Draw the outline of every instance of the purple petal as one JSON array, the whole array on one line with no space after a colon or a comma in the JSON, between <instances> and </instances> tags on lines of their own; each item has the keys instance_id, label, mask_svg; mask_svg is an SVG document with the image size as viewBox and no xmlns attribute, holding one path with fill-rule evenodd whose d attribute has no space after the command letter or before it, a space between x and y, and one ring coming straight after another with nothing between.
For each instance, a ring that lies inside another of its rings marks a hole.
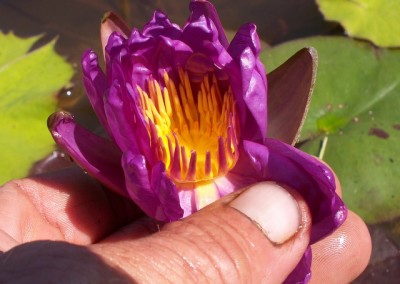
<instances>
[{"instance_id":1,"label":"purple petal","mask_svg":"<svg viewBox=\"0 0 400 284\"><path fill-rule=\"evenodd\" d=\"M213 182L217 188L218 189L219 197L222 197L227 195L231 193L244 184L247 184L247 182L240 178L242 176L237 176L233 174L228 173L227 175L220 177L215 178ZM253 183L254 182L249 182L249 184Z\"/></svg>"},{"instance_id":2,"label":"purple petal","mask_svg":"<svg viewBox=\"0 0 400 284\"><path fill-rule=\"evenodd\" d=\"M214 64L210 59L210 58L203 54L199 53L193 53L187 61L186 61L184 69L189 72L190 72L191 76L196 75L200 78L196 81L200 83L203 80L205 75L214 71Z\"/></svg>"},{"instance_id":3,"label":"purple petal","mask_svg":"<svg viewBox=\"0 0 400 284\"><path fill-rule=\"evenodd\" d=\"M138 85L144 87L146 79L150 77L153 72L150 62L146 57L145 54L154 48L154 39L147 37L143 37L135 28L131 34L130 38L126 41L121 35L114 33L110 36L109 45L107 45L106 54L106 62L108 82L111 84L115 77L125 78L134 86Z\"/></svg>"},{"instance_id":4,"label":"purple petal","mask_svg":"<svg viewBox=\"0 0 400 284\"><path fill-rule=\"evenodd\" d=\"M249 24L242 25L232 40L228 48L228 51L234 59L239 59L244 50L250 47L254 55L257 56L259 55L261 49L260 45L260 41L257 33L257 29L255 25L251 23L247 23Z\"/></svg>"},{"instance_id":5,"label":"purple petal","mask_svg":"<svg viewBox=\"0 0 400 284\"><path fill-rule=\"evenodd\" d=\"M126 181L126 185L128 193L131 198L144 212L150 216L154 216L154 210L158 205L158 201L151 189L148 168L147 170L146 160L144 156L136 154L130 152L126 152L122 158L122 163L125 175Z\"/></svg>"},{"instance_id":6,"label":"purple petal","mask_svg":"<svg viewBox=\"0 0 400 284\"><path fill-rule=\"evenodd\" d=\"M152 166L156 161L155 153L151 148L151 138L146 125L147 125L140 109L139 104L136 100L138 99L138 95L131 85L127 83L126 85L126 89L128 93L128 97L121 97L125 104L126 103L125 107L127 107L127 114L126 112L127 120L130 115L130 121L135 132L135 137L139 137L141 139L136 139L137 144L142 154L146 157L147 161ZM126 93L122 93L123 95Z\"/></svg>"},{"instance_id":7,"label":"purple petal","mask_svg":"<svg viewBox=\"0 0 400 284\"><path fill-rule=\"evenodd\" d=\"M130 69L131 77L129 81L129 83L130 81L132 86L141 86L141 87L145 86L148 79L152 76L152 72L150 63L145 56L141 55L133 55L132 53L130 60L130 64L131 68Z\"/></svg>"},{"instance_id":8,"label":"purple petal","mask_svg":"<svg viewBox=\"0 0 400 284\"><path fill-rule=\"evenodd\" d=\"M208 1L191 1L190 8L192 13L187 23L184 28L181 40L190 46L194 52L205 54L210 57L215 64L221 68L231 62L232 58L226 50L228 43L224 32L214 7Z\"/></svg>"},{"instance_id":9,"label":"purple petal","mask_svg":"<svg viewBox=\"0 0 400 284\"><path fill-rule=\"evenodd\" d=\"M186 62L194 51L185 43L179 40L164 36L160 36L156 38L149 37L142 34L135 29L129 40L128 44L132 62L131 65L133 67L127 68L130 73L132 69L132 84L134 85L138 84L143 87L143 81L141 78L137 79L135 75L139 73L142 77L142 74L147 75L151 74L154 79L159 80L163 78L164 71L171 73L172 70L176 70L180 67L184 67Z\"/></svg>"},{"instance_id":10,"label":"purple petal","mask_svg":"<svg viewBox=\"0 0 400 284\"><path fill-rule=\"evenodd\" d=\"M138 68L133 69L131 73L137 73L141 74L144 70L144 75L148 74L148 79L155 69L151 62L153 58L150 56L156 51L154 51L157 39L152 37L143 35L139 30L135 28L132 32L127 44L128 46L129 54L131 55L132 65L132 69L135 65ZM132 84L136 84L136 80L135 77L132 77ZM139 86L144 86L143 84Z\"/></svg>"},{"instance_id":11,"label":"purple petal","mask_svg":"<svg viewBox=\"0 0 400 284\"><path fill-rule=\"evenodd\" d=\"M114 61L121 62L123 61L122 58L126 58L128 52L127 49L127 39L122 35L116 32L113 32L110 36L108 40L108 42L105 48L105 54L106 72L108 83L110 84L112 83L113 75L112 69L113 63Z\"/></svg>"},{"instance_id":12,"label":"purple petal","mask_svg":"<svg viewBox=\"0 0 400 284\"><path fill-rule=\"evenodd\" d=\"M309 245L306 250L302 258L296 267L289 275L285 280L284 283L287 284L294 284L292 283L300 284L304 284L308 283L311 278L311 267L312 255L311 248Z\"/></svg>"},{"instance_id":13,"label":"purple petal","mask_svg":"<svg viewBox=\"0 0 400 284\"><path fill-rule=\"evenodd\" d=\"M146 57L151 60L151 65L153 69L153 74L155 79L161 80L165 70L169 73L174 70L176 71L180 67L184 67L186 62L193 53L192 49L185 43L179 40L174 40L167 37L159 37L154 45L154 49L150 53L146 54Z\"/></svg>"},{"instance_id":14,"label":"purple petal","mask_svg":"<svg viewBox=\"0 0 400 284\"><path fill-rule=\"evenodd\" d=\"M131 77L131 71L129 67L128 68L129 61L128 60L124 60L120 62L119 60L113 60L107 68L108 83L111 85L116 81L118 81L121 85L128 81ZM125 55L125 57L129 57L127 56Z\"/></svg>"},{"instance_id":15,"label":"purple petal","mask_svg":"<svg viewBox=\"0 0 400 284\"><path fill-rule=\"evenodd\" d=\"M158 197L160 202L160 206L157 210L155 217L156 219L171 222L180 219L183 215L183 211L180 206L180 202L177 190L175 185L167 176L165 170L165 166L162 162L158 162L152 169L151 180L151 187Z\"/></svg>"},{"instance_id":16,"label":"purple petal","mask_svg":"<svg viewBox=\"0 0 400 284\"><path fill-rule=\"evenodd\" d=\"M244 140L239 148L239 158L234 168L230 172L230 173L244 176L249 177L253 177L254 181L257 181L267 176L268 167L269 163L269 151L267 147L261 144L250 141Z\"/></svg>"},{"instance_id":17,"label":"purple petal","mask_svg":"<svg viewBox=\"0 0 400 284\"><path fill-rule=\"evenodd\" d=\"M306 201L311 211L313 223L311 237L311 243L314 243L332 232L344 222L347 214L347 210L343 202L335 191L335 183L333 173L323 164L315 158L291 146L274 139L266 139L265 145L249 141L243 141L243 145L239 149L239 159L236 165L226 176L230 183L229 191L240 189L253 183L266 180L279 182L288 185L300 193ZM216 182L217 186L221 188L227 184Z\"/></svg>"},{"instance_id":18,"label":"purple petal","mask_svg":"<svg viewBox=\"0 0 400 284\"><path fill-rule=\"evenodd\" d=\"M48 120L48 126L55 141L72 159L92 176L119 194L128 197L128 195L125 189L123 171L120 164L121 154L120 150L110 141L95 135L76 124L73 118L69 113L63 112L58 112L50 116Z\"/></svg>"},{"instance_id":19,"label":"purple petal","mask_svg":"<svg viewBox=\"0 0 400 284\"><path fill-rule=\"evenodd\" d=\"M206 18L208 23L207 28L208 28L207 33L212 34L212 38L218 39L218 40L224 48L228 48L228 41L225 34L223 27L221 23L217 12L214 6L210 2L201 0L192 0L189 7L191 12L191 18L187 21L191 23L199 21L199 19L203 17ZM209 28L214 27L212 30Z\"/></svg>"},{"instance_id":20,"label":"purple petal","mask_svg":"<svg viewBox=\"0 0 400 284\"><path fill-rule=\"evenodd\" d=\"M153 48L154 44L154 43L156 39L152 37L143 35L138 29L134 28L128 40L128 44L129 52L136 55L141 55L147 52L148 50Z\"/></svg>"},{"instance_id":21,"label":"purple petal","mask_svg":"<svg viewBox=\"0 0 400 284\"><path fill-rule=\"evenodd\" d=\"M242 189L247 186L266 179L268 166L269 154L268 148L261 144L250 141L242 141L242 144L239 148L239 158L234 168L223 177L216 178L214 181L217 187L221 197L226 195L236 190Z\"/></svg>"},{"instance_id":22,"label":"purple petal","mask_svg":"<svg viewBox=\"0 0 400 284\"><path fill-rule=\"evenodd\" d=\"M181 37L182 31L178 25L171 23L171 22L167 16L167 15L160 11L155 11L151 20L143 29L143 35L145 36L154 37L163 36L168 37L172 39L177 39Z\"/></svg>"},{"instance_id":23,"label":"purple petal","mask_svg":"<svg viewBox=\"0 0 400 284\"><path fill-rule=\"evenodd\" d=\"M165 166L161 163L156 164L153 168L150 175L147 166L146 158L142 155L134 154L130 152L126 152L123 156L122 160L126 181L127 190L132 200L148 215L160 221L173 221L181 218L183 214L183 210L180 206L178 194L175 185L166 177L165 170Z\"/></svg>"},{"instance_id":24,"label":"purple petal","mask_svg":"<svg viewBox=\"0 0 400 284\"><path fill-rule=\"evenodd\" d=\"M127 91L123 85L122 88L116 80L111 87L108 93L105 97L105 108L108 121L113 138L115 142L123 152L129 150L135 153L139 153L139 148L135 131L135 127L133 124L133 115L130 111L129 104L133 104L133 100L128 100Z\"/></svg>"},{"instance_id":25,"label":"purple petal","mask_svg":"<svg viewBox=\"0 0 400 284\"><path fill-rule=\"evenodd\" d=\"M312 216L312 223L311 244L321 239L332 232L343 223L347 215L347 210L343 202L335 191L336 188L333 174L329 168L315 158L291 146L274 139L266 139L265 144L269 150L269 158L267 172L267 179L280 182L290 186L299 192L306 201L310 209Z\"/></svg>"},{"instance_id":26,"label":"purple petal","mask_svg":"<svg viewBox=\"0 0 400 284\"><path fill-rule=\"evenodd\" d=\"M242 26L234 38L228 50L237 64L239 65L240 80L231 80L231 82L241 116L241 124L242 138L247 140L260 141L266 137L267 123L267 85L265 69L259 59L260 45L258 36L256 32L256 27L253 23Z\"/></svg>"},{"instance_id":27,"label":"purple petal","mask_svg":"<svg viewBox=\"0 0 400 284\"><path fill-rule=\"evenodd\" d=\"M106 117L104 107L103 96L107 89L107 84L105 76L99 65L97 55L90 49L85 51L82 57L82 61L83 81L89 100L96 114L104 128L108 132L109 128Z\"/></svg>"},{"instance_id":28,"label":"purple petal","mask_svg":"<svg viewBox=\"0 0 400 284\"><path fill-rule=\"evenodd\" d=\"M190 189L188 190L181 190L178 192L180 203L180 205L183 210L183 216L181 217L186 217L190 215L194 212L196 211L196 207L194 195L194 190Z\"/></svg>"}]
</instances>

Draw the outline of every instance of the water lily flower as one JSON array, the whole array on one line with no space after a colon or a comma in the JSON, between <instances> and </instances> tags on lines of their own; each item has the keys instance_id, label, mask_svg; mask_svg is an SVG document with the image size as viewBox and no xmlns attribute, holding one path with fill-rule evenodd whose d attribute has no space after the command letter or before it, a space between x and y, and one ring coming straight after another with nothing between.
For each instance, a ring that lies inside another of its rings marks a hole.
<instances>
[{"instance_id":1,"label":"water lily flower","mask_svg":"<svg viewBox=\"0 0 400 284\"><path fill-rule=\"evenodd\" d=\"M102 23L102 38L106 72L101 71L97 55L91 50L86 51L82 58L83 81L90 101L106 133L106 138L94 134L77 124L71 114L63 112L54 113L49 119L49 127L56 142L86 171L111 189L132 200L148 215L161 221L173 221L189 215L225 195L260 181L275 181L292 187L302 195L310 208L313 221L311 243L318 241L343 223L346 216L346 208L335 192L335 183L332 172L322 163L290 145L295 141L307 107L309 90L313 81L310 49L302 51L269 76L269 134L267 139L267 83L265 70L259 58L260 44L255 24L244 24L229 44L214 7L208 1L192 0L190 4L191 15L183 28L171 22L164 13L157 11L142 30L130 30L115 14L109 14ZM309 278L311 252L309 249L287 281L305 281Z\"/></svg>"}]
</instances>

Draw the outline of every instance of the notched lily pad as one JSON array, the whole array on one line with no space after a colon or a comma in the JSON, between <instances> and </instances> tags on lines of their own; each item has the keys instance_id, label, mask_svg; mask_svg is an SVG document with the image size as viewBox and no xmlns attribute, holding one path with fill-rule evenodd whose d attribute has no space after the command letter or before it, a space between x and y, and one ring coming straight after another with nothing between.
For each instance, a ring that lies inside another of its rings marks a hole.
<instances>
[{"instance_id":1,"label":"notched lily pad","mask_svg":"<svg viewBox=\"0 0 400 284\"><path fill-rule=\"evenodd\" d=\"M1 134L0 145L2 151L0 155L0 184L10 179L25 176L33 163L51 152L54 143L47 129L46 122L47 118L56 108L55 92L67 83L73 75L73 67L54 51L54 41L31 52L27 53L33 44L37 41L38 37L23 39L17 37L11 33L6 34L0 33L0 40L2 47L0 54L0 107L1 119L0 130Z\"/></svg>"},{"instance_id":2,"label":"notched lily pad","mask_svg":"<svg viewBox=\"0 0 400 284\"><path fill-rule=\"evenodd\" d=\"M334 0L316 0L319 6L326 19L336 21L340 23L344 27L348 34L354 37L366 39L371 41L379 46L386 47L400 47L400 18L399 14L400 10L400 2L395 0Z\"/></svg>"},{"instance_id":3,"label":"notched lily pad","mask_svg":"<svg viewBox=\"0 0 400 284\"><path fill-rule=\"evenodd\" d=\"M400 215L400 198L398 180L400 173L400 111L400 50L377 49L366 43L339 37L315 37L286 43L267 50L261 55L268 71L272 70L282 63L297 50L310 45L317 49L319 57L318 75L309 112L301 134L302 149L317 156L321 149L321 142L326 135L328 137L324 158L332 167L338 175L342 183L344 199L350 208L358 213L368 222L373 223L391 220Z\"/></svg>"}]
</instances>

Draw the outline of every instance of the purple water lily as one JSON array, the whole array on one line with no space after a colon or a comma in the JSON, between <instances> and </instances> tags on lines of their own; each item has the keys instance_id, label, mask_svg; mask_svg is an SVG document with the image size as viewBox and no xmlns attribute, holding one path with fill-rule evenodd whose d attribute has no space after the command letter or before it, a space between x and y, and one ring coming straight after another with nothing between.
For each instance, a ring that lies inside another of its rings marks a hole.
<instances>
[{"instance_id":1,"label":"purple water lily","mask_svg":"<svg viewBox=\"0 0 400 284\"><path fill-rule=\"evenodd\" d=\"M91 49L85 52L82 59L83 81L91 103L109 138L98 137L75 123L72 115L64 112L55 113L49 119L49 127L56 142L86 171L111 189L132 200L148 215L162 221L173 221L189 215L219 198L251 184L265 180L276 181L290 186L299 192L307 202L312 215L312 228L311 243L315 243L341 225L346 217L346 208L335 192L335 183L332 172L321 162L289 145L295 140L303 116L285 122L280 116L285 115L284 105L292 105L292 101L282 103L282 99L268 99L281 109L272 108L269 126L273 133L279 133L280 129L287 130L281 135L287 144L276 139L266 137L267 124L267 84L265 70L259 59L260 45L255 25L247 24L241 27L231 42L227 40L215 9L209 2L192 0L190 4L191 15L183 29L172 23L161 11L156 11L152 19L141 31L137 29L130 30L112 13L103 21L102 36L106 66L106 74L100 69L97 55ZM301 262L287 280L288 283L307 282L310 276L311 251L308 250ZM280 89L280 79L286 75L276 72L270 89L275 95ZM306 108L294 98L296 107ZM295 126L281 127L282 123ZM285 86L292 84L285 81Z\"/></svg>"}]
</instances>

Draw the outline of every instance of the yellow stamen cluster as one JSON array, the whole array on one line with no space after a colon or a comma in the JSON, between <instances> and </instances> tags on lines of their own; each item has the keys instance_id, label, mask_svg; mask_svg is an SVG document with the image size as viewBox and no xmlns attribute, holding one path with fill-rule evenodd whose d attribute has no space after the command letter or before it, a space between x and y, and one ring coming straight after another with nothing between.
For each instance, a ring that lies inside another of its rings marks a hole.
<instances>
[{"instance_id":1,"label":"yellow stamen cluster","mask_svg":"<svg viewBox=\"0 0 400 284\"><path fill-rule=\"evenodd\" d=\"M150 146L157 159L165 163L168 175L177 183L194 182L209 180L225 173L235 165L237 158L237 139L238 127L236 122L233 96L230 88L222 95L215 75L210 78L207 74L201 83L197 83L198 94L193 94L193 86L188 74L182 70L179 70L179 81L177 85L169 77L165 71L163 85L152 79L148 80L147 91L137 86L137 90L140 95L140 107L145 118L151 142Z\"/></svg>"}]
</instances>

